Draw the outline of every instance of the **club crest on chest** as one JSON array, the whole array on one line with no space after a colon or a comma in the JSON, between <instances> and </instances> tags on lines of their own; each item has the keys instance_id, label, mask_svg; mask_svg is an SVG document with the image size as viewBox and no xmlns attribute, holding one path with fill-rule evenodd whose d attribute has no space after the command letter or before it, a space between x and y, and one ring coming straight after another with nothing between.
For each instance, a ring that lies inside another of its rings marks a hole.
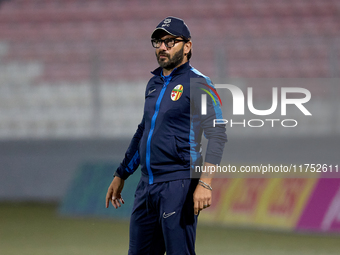
<instances>
[{"instance_id":1,"label":"club crest on chest","mask_svg":"<svg viewBox=\"0 0 340 255\"><path fill-rule=\"evenodd\" d=\"M183 86L179 84L175 86L171 92L171 99L172 101L176 101L180 98L183 93Z\"/></svg>"}]
</instances>

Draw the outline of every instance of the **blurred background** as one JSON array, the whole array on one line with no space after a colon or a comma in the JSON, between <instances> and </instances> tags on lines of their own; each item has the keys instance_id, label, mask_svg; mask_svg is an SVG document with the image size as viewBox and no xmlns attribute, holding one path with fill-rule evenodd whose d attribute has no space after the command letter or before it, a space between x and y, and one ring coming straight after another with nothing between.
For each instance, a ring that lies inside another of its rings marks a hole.
<instances>
[{"instance_id":1,"label":"blurred background","mask_svg":"<svg viewBox=\"0 0 340 255\"><path fill-rule=\"evenodd\" d=\"M127 207L121 211L103 210L105 193L116 167L120 162L142 116L145 86L157 64L149 36L159 22L169 15L183 18L191 31L193 44L192 66L211 78L215 84L236 82L246 95L246 87L254 86L254 100L267 110L271 104L271 89L274 85L259 79L303 79L303 86L311 91L312 99L306 107L314 114L311 118L294 113L289 118L298 119L302 125L293 132L281 128L273 129L229 128L228 133L229 141L225 148L224 163L247 164L273 163L302 164L306 163L339 164L340 121L339 88L340 68L340 2L336 0L247 0L187 1L131 0L125 1L95 0L1 0L0 5L0 215L0 247L6 248L6 254L85 254L101 254L111 250L106 241L111 232L107 225L121 226L122 235L114 236L121 248L115 254L125 254L127 242L127 222L118 220L128 217L138 173L126 186ZM302 231L340 232L340 184L334 179L331 184L315 179L303 181L265 180L269 187L263 194L276 194L272 200L283 194L281 207L273 211L280 218L268 222L260 204L264 182L240 180L220 182L218 200L221 206L203 214L202 221L220 223L238 228L232 230L208 226L204 230L214 236L210 239L199 234L199 250L214 254L227 254L224 237L234 240L234 245L228 246L234 254L285 254L287 246L290 254L334 254L340 247L338 238L333 236L316 238L311 236L275 235L250 230L243 232L238 226L294 232L301 226ZM324 194L328 199L323 211L314 217L302 218L321 204L314 194ZM29 248L19 252L13 243L23 225L28 226L21 239ZM279 246L257 246L260 237L270 239ZM81 218L61 219L55 215L92 216L90 221ZM238 195L233 202L222 192L228 192L230 186ZM94 234L101 236L96 239L97 246L87 247ZM43 228L30 235L32 228L51 225L48 231ZM244 245L243 235L248 236L249 246ZM36 236L35 240L28 241L27 236ZM220 97L229 99L224 90ZM218 248L211 253L211 243ZM58 241L46 240L46 235ZM74 243L67 241L77 236ZM326 189L332 185L332 192ZM46 221L39 222L35 217Z\"/></svg>"}]
</instances>

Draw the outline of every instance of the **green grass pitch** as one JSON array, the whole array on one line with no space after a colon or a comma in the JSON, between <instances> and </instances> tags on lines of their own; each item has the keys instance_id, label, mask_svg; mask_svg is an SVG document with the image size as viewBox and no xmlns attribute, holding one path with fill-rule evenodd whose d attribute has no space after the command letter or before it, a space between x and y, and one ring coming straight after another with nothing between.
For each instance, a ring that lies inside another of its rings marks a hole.
<instances>
[{"instance_id":1,"label":"green grass pitch","mask_svg":"<svg viewBox=\"0 0 340 255\"><path fill-rule=\"evenodd\" d=\"M82 218L64 218L57 215L57 209L56 205L36 204L28 204L0 203L0 255L103 255L111 254L116 255L127 254L128 240L128 222L106 219ZM284 233L244 229L237 229L199 224L197 232L196 253L204 255L242 255L281 255L285 254L294 255L317 255L340 254L340 236L328 236Z\"/></svg>"}]
</instances>

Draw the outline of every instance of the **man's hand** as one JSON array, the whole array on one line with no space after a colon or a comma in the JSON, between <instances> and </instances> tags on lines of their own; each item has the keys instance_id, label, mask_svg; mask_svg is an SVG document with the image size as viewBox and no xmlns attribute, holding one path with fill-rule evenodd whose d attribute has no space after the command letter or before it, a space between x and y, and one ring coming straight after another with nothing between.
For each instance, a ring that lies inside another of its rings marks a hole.
<instances>
[{"instance_id":1,"label":"man's hand","mask_svg":"<svg viewBox=\"0 0 340 255\"><path fill-rule=\"evenodd\" d=\"M194 211L195 215L198 215L199 211L200 211L210 206L212 202L212 191L198 184L195 190L193 195L194 207ZM211 179L200 179L202 180L210 185L211 185Z\"/></svg>"},{"instance_id":2,"label":"man's hand","mask_svg":"<svg viewBox=\"0 0 340 255\"><path fill-rule=\"evenodd\" d=\"M112 204L116 209L121 206L124 202L123 198L121 196L121 191L123 190L124 184L124 180L119 177L115 176L108 189L106 197L106 209L107 207L108 209L110 200Z\"/></svg>"},{"instance_id":3,"label":"man's hand","mask_svg":"<svg viewBox=\"0 0 340 255\"><path fill-rule=\"evenodd\" d=\"M198 184L195 190L193 195L194 207L194 211L195 215L198 215L199 211L200 211L210 206L212 202L212 192L211 190L204 187L200 184ZM207 184L211 186L212 181L213 177L214 174L208 173L202 173L200 180ZM217 166L216 165L206 162L204 164L205 169L206 168L214 168Z\"/></svg>"}]
</instances>

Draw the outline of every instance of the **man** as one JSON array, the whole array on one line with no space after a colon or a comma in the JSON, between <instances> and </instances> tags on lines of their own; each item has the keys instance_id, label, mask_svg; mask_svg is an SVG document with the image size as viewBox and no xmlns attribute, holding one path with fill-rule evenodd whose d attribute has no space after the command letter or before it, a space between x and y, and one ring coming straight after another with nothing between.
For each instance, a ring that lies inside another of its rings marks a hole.
<instances>
[{"instance_id":1,"label":"man","mask_svg":"<svg viewBox=\"0 0 340 255\"><path fill-rule=\"evenodd\" d=\"M168 17L161 22L152 33L151 40L160 67L152 72L153 76L147 84L145 95L144 115L122 161L108 190L106 198L106 208L110 201L116 209L124 203L121 193L126 179L131 174L141 165L142 176L136 190L133 210L130 221L130 235L129 254L164 254L166 250L167 255L195 254L195 243L197 216L200 211L210 206L212 201L211 175L201 176L199 180L190 178L190 171L196 165L202 166L201 145L201 138L203 130L208 142L204 166L214 166L220 163L226 138L224 125L213 126L213 120L222 118L220 107L215 97L214 90L209 78L205 76L189 65L189 60L192 54L192 45L190 32L186 24L180 18ZM214 97L208 97L205 114L201 114L201 96L207 92Z\"/></svg>"}]
</instances>

